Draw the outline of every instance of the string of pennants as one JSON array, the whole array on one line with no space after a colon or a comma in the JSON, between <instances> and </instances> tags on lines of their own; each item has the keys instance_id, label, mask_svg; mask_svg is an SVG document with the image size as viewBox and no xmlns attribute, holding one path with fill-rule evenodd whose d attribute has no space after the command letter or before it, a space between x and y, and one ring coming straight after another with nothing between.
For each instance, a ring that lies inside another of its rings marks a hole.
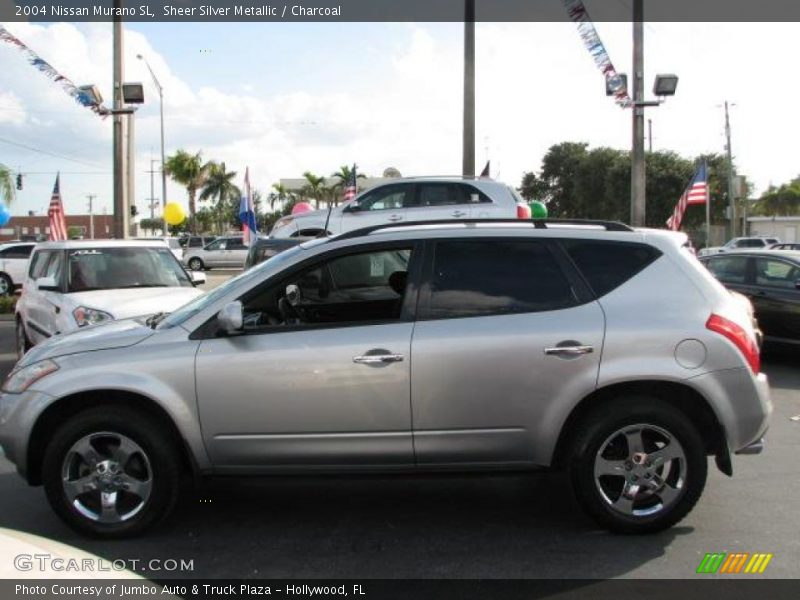
<instances>
[{"instance_id":1,"label":"string of pennants","mask_svg":"<svg viewBox=\"0 0 800 600\"><path fill-rule=\"evenodd\" d=\"M623 107L628 107L633 103L622 78L615 68L606 49L601 40L582 0L562 0L571 20L577 25L579 34L585 46L591 55L596 65L606 78L608 85L614 96L616 103Z\"/></svg>"},{"instance_id":2,"label":"string of pennants","mask_svg":"<svg viewBox=\"0 0 800 600\"><path fill-rule=\"evenodd\" d=\"M48 63L0 24L0 40L9 44L20 50L26 57L30 64L56 83L60 85L65 92L71 96L81 105L88 108L103 118L107 115L107 110L95 103L86 93L82 91L69 79L65 76L59 73L53 66Z\"/></svg>"}]
</instances>

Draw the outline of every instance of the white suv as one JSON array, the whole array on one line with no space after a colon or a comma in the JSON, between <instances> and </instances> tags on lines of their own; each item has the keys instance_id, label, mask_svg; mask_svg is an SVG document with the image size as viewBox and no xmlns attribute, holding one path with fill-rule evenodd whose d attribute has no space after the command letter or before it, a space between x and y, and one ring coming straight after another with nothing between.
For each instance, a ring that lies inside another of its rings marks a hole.
<instances>
[{"instance_id":1,"label":"white suv","mask_svg":"<svg viewBox=\"0 0 800 600\"><path fill-rule=\"evenodd\" d=\"M781 241L777 237L771 237L757 236L755 237L739 237L729 240L724 246L718 247L710 247L699 250L698 256L705 256L713 254L722 253L732 250L743 249L762 249Z\"/></svg>"},{"instance_id":2,"label":"white suv","mask_svg":"<svg viewBox=\"0 0 800 600\"><path fill-rule=\"evenodd\" d=\"M21 296L16 306L17 351L20 357L32 346L55 335L113 320L148 315L161 311L170 312L202 294L194 285L205 282L205 274L188 275L163 241L97 241L50 242L37 245L32 254Z\"/></svg>"},{"instance_id":3,"label":"white suv","mask_svg":"<svg viewBox=\"0 0 800 600\"><path fill-rule=\"evenodd\" d=\"M530 217L529 209L517 191L505 184L486 178L469 179L433 177L399 179L364 191L351 202L332 208L329 217L327 209L283 217L276 222L269 237L278 238L316 236L326 231L333 235L365 227L403 222L439 220Z\"/></svg>"},{"instance_id":4,"label":"white suv","mask_svg":"<svg viewBox=\"0 0 800 600\"><path fill-rule=\"evenodd\" d=\"M9 243L0 245L0 296L12 295L16 287L20 286L23 281L31 252L36 244L34 243Z\"/></svg>"}]
</instances>

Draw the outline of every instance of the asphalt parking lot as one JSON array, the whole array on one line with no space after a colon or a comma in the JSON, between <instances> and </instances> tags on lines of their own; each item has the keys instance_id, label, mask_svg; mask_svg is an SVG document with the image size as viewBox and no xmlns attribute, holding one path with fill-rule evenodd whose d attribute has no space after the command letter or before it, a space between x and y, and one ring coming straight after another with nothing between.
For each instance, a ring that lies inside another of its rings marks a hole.
<instances>
[{"instance_id":1,"label":"asphalt parking lot","mask_svg":"<svg viewBox=\"0 0 800 600\"><path fill-rule=\"evenodd\" d=\"M796 351L772 349L765 352L764 369L771 378L775 411L763 455L735 458L733 479L710 469L706 490L696 509L677 527L656 535L631 537L609 534L596 528L578 509L562 474L483 476L425 476L229 479L214 481L197 490L188 491L171 521L144 537L115 543L86 539L70 531L51 511L40 488L31 488L16 475L12 464L0 457L0 527L34 533L93 553L107 559L192 559L193 572L142 572L148 577L371 578L696 578L695 571L706 552L771 552L775 555L763 577L800 577L800 511L796 505L800 492L800 423L790 419L800 413L800 369ZM13 325L0 321L0 376L13 366ZM224 272L213 272L209 287Z\"/></svg>"}]
</instances>

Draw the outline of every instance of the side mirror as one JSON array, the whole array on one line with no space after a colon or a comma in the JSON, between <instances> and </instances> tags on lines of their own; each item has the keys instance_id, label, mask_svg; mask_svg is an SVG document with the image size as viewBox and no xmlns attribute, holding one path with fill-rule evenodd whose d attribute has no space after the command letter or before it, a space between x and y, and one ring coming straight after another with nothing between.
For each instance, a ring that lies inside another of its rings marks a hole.
<instances>
[{"instance_id":1,"label":"side mirror","mask_svg":"<svg viewBox=\"0 0 800 600\"><path fill-rule=\"evenodd\" d=\"M205 284L207 280L205 272L199 271L190 271L190 274L192 283L196 285Z\"/></svg>"},{"instance_id":2,"label":"side mirror","mask_svg":"<svg viewBox=\"0 0 800 600\"><path fill-rule=\"evenodd\" d=\"M799 290L800 290L800 280L796 280L795 283L795 288Z\"/></svg>"},{"instance_id":3,"label":"side mirror","mask_svg":"<svg viewBox=\"0 0 800 600\"><path fill-rule=\"evenodd\" d=\"M358 212L362 210L361 206L357 203L355 202L350 202L343 208L343 212Z\"/></svg>"},{"instance_id":4,"label":"side mirror","mask_svg":"<svg viewBox=\"0 0 800 600\"><path fill-rule=\"evenodd\" d=\"M243 309L241 301L235 301L227 304L217 314L218 327L228 335L235 335L241 332L243 327Z\"/></svg>"},{"instance_id":5,"label":"side mirror","mask_svg":"<svg viewBox=\"0 0 800 600\"><path fill-rule=\"evenodd\" d=\"M36 285L37 289L45 291L59 291L59 285L54 277L42 277L36 280Z\"/></svg>"}]
</instances>

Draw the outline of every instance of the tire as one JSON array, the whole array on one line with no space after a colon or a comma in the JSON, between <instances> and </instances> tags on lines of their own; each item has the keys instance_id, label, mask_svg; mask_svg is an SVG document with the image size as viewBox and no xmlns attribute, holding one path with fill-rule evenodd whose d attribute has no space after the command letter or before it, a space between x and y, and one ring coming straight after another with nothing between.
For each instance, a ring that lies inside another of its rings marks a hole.
<instances>
[{"instance_id":1,"label":"tire","mask_svg":"<svg viewBox=\"0 0 800 600\"><path fill-rule=\"evenodd\" d=\"M683 413L660 399L645 396L619 398L587 414L578 425L569 462L569 474L576 499L583 509L601 525L617 533L642 534L667 529L681 520L690 512L702 494L707 476L707 458L703 441L695 427Z\"/></svg>"},{"instance_id":2,"label":"tire","mask_svg":"<svg viewBox=\"0 0 800 600\"><path fill-rule=\"evenodd\" d=\"M0 273L0 296L9 296L13 295L14 291L14 285L12 279L8 275L4 273Z\"/></svg>"},{"instance_id":3,"label":"tire","mask_svg":"<svg viewBox=\"0 0 800 600\"><path fill-rule=\"evenodd\" d=\"M17 318L15 332L16 330L16 347L18 359L21 359L24 355L32 346L28 338L21 318Z\"/></svg>"},{"instance_id":4,"label":"tire","mask_svg":"<svg viewBox=\"0 0 800 600\"><path fill-rule=\"evenodd\" d=\"M188 266L190 270L195 271L200 271L204 270L204 263L200 258L194 257L188 261Z\"/></svg>"},{"instance_id":5,"label":"tire","mask_svg":"<svg viewBox=\"0 0 800 600\"><path fill-rule=\"evenodd\" d=\"M57 429L45 451L43 463L43 478L46 495L53 509L70 527L83 534L98 538L113 539L134 536L166 518L173 509L179 496L181 475L180 449L174 441L174 434L157 421L131 408L118 406L92 408L73 416ZM103 510L103 497L111 508Z\"/></svg>"}]
</instances>

